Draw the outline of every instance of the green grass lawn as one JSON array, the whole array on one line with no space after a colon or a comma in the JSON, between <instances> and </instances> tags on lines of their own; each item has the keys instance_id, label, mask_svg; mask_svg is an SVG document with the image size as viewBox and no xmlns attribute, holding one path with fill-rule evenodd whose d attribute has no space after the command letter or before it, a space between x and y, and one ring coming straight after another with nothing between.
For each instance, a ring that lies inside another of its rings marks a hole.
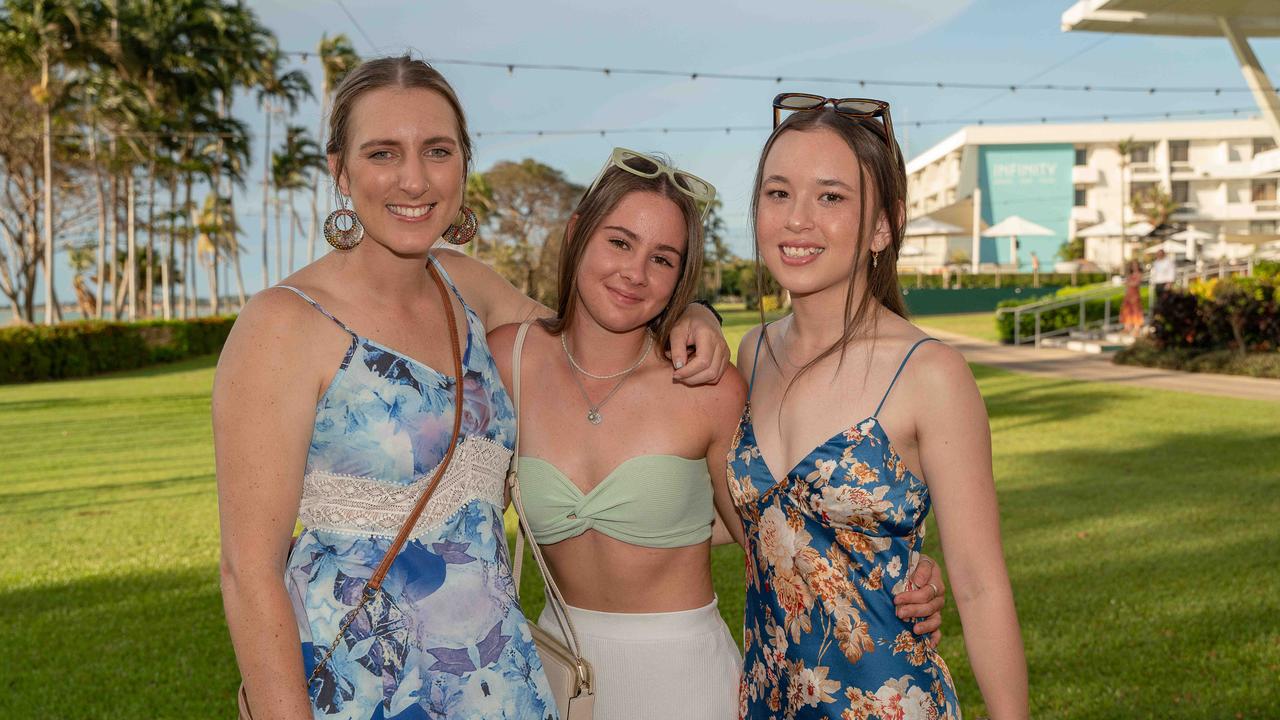
<instances>
[{"instance_id":1,"label":"green grass lawn","mask_svg":"<svg viewBox=\"0 0 1280 720\"><path fill-rule=\"evenodd\" d=\"M976 369L991 412L1005 544L1028 652L1033 718L1266 718L1280 701L1280 405L1030 377ZM87 380L0 387L0 643L6 658L0 688L0 717L85 718L231 718L237 675L222 616L217 577L217 524L208 409L213 360L206 358L151 370ZM955 607L947 609L943 647L969 718L985 713L965 652ZM715 551L716 584L727 622L739 634L742 603L740 550L724 547ZM727 332L748 321L734 316Z\"/></svg>"},{"instance_id":2,"label":"green grass lawn","mask_svg":"<svg viewBox=\"0 0 1280 720\"><path fill-rule=\"evenodd\" d=\"M924 328L936 328L940 330L963 335L992 342L999 342L999 337L996 329L994 312L982 312L980 313L969 313L938 315L921 315L912 317L912 322Z\"/></svg>"}]
</instances>

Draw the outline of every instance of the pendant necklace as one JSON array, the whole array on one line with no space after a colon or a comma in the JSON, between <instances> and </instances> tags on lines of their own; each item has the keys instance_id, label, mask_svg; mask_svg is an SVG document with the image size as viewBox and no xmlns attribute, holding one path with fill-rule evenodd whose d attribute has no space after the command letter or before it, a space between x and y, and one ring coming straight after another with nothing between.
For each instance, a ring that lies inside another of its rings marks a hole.
<instances>
[{"instance_id":1,"label":"pendant necklace","mask_svg":"<svg viewBox=\"0 0 1280 720\"><path fill-rule=\"evenodd\" d=\"M572 355L568 347L565 333L561 333L561 343L571 368L571 375L588 407L586 418L592 425L600 425L603 421L600 410L640 366L646 358L651 349L653 338L652 334L647 334L645 344L640 356L632 366L620 372L602 376L589 373L578 364ZM578 376L579 373L595 379L611 379L617 377L622 377L599 403L593 404L581 380Z\"/></svg>"}]
</instances>

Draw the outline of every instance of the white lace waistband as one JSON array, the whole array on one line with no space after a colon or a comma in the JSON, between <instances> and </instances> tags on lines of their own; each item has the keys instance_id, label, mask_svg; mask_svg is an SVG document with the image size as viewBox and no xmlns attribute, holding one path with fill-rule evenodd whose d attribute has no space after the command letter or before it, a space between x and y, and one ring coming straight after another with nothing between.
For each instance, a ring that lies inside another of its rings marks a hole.
<instances>
[{"instance_id":1,"label":"white lace waistband","mask_svg":"<svg viewBox=\"0 0 1280 720\"><path fill-rule=\"evenodd\" d=\"M387 536L394 536L402 526L413 506L436 472L438 466L408 484L397 484L375 479L317 471L309 472L304 478L299 518L304 527L337 532ZM472 500L483 500L501 508L504 495L504 482L511 455L508 448L485 438L467 437L458 447L447 471L411 533L411 538L423 535L442 523Z\"/></svg>"}]
</instances>

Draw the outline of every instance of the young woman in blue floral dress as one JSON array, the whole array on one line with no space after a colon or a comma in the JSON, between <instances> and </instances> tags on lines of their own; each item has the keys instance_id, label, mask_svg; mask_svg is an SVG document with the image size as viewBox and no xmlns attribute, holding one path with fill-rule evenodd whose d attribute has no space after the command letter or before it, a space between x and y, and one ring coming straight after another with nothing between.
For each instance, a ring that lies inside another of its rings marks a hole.
<instances>
[{"instance_id":1,"label":"young woman in blue floral dress","mask_svg":"<svg viewBox=\"0 0 1280 720\"><path fill-rule=\"evenodd\" d=\"M908 321L897 282L896 257L901 244L906 181L885 102L787 94L775 99L775 129L763 149L753 195L757 256L791 297L792 314L748 333L739 349L739 366L749 382L748 402L731 450L728 483L744 526L748 569L744 661L739 713L745 718L839 718L843 720L960 718L960 707L946 664L931 645L911 636L911 620L895 610L892 593L905 586L921 550L928 511L934 506L948 572L963 625L966 650L992 719L1022 719L1028 715L1026 672L1018 622L1002 553L986 409L962 355L926 336ZM794 110L779 126L779 113Z\"/></svg>"},{"instance_id":2,"label":"young woman in blue floral dress","mask_svg":"<svg viewBox=\"0 0 1280 720\"><path fill-rule=\"evenodd\" d=\"M485 329L550 312L520 294L481 262L431 248L459 217L471 148L461 107L445 79L424 63L404 57L370 61L352 72L336 90L327 153L339 192L351 200L365 231L356 247L329 254L286 279L282 287L258 294L244 309L220 358L214 389L213 410L222 543L221 577L225 611L250 707L258 718L551 718L557 713L512 585L502 520L505 476L514 432L513 410L486 344ZM448 448L454 416L462 412L460 439L452 462L386 577L382 591L338 631ZM672 358L686 360L686 339L699 349L674 377L693 384L714 381L726 365L723 339L709 311L699 310L696 320L677 323ZM458 319L459 347L449 348L448 314ZM461 352L462 377L446 374L455 352ZM455 407L456 384L463 383L463 406ZM304 528L290 553L296 519Z\"/></svg>"}]
</instances>

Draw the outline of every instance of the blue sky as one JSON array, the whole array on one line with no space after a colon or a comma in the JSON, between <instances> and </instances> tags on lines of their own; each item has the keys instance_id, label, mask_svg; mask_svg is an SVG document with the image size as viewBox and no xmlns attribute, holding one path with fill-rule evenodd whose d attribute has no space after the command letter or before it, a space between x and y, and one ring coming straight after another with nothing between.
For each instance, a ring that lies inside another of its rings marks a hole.
<instances>
[{"instance_id":1,"label":"blue sky","mask_svg":"<svg viewBox=\"0 0 1280 720\"><path fill-rule=\"evenodd\" d=\"M1061 32L1060 19L1071 0L802 0L721 3L657 0L643 2L575 1L400 2L344 0L364 32L354 26L337 0L249 2L286 50L314 50L322 33L346 32L363 56L411 51L426 59L452 58L519 63L556 63L694 71L941 81L1091 83L1244 87L1243 78L1225 39L1165 38ZM1162 95L902 88L867 85L666 78L484 68L439 64L462 98L473 131L687 126L768 126L771 96L784 90L888 99L908 158L921 152L963 125L913 127L913 121L1171 111L1254 106L1251 95ZM573 181L588 183L615 145L666 152L680 165L718 185L733 246L740 255L749 253L746 210L752 175L765 130L690 134L631 134L554 137L479 137L478 167L530 157L563 170ZM241 201L246 283L259 289L260 165L253 166ZM252 97L238 99L234 112L254 130L254 160L260 159L263 119ZM1280 40L1254 39L1253 46L1274 82L1280 82ZM308 102L290 122L317 127L319 106ZM318 60L293 58L320 85ZM60 265L60 297L71 299L66 264Z\"/></svg>"}]
</instances>

